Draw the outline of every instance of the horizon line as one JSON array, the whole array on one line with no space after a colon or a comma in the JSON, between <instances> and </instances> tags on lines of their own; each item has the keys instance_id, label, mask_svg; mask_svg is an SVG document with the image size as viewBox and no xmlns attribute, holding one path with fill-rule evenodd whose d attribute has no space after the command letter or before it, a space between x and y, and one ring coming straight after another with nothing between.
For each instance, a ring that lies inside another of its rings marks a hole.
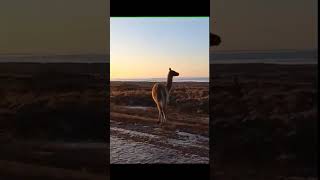
<instances>
[{"instance_id":1,"label":"horizon line","mask_svg":"<svg viewBox=\"0 0 320 180\"><path fill-rule=\"evenodd\" d=\"M133 79L131 80L140 79L167 79L167 77L148 77L140 78L142 77L138 77L136 78L109 78L112 79L117 79L121 80L122 79L129 80ZM209 78L209 75L208 77L200 76L185 76L183 77L176 77L173 79L180 79L185 78L183 79L194 78Z\"/></svg>"},{"instance_id":2,"label":"horizon line","mask_svg":"<svg viewBox=\"0 0 320 180\"><path fill-rule=\"evenodd\" d=\"M58 53L46 52L40 52L42 53L36 52L13 52L15 53L10 52L6 53L7 52L0 52L0 56L3 55L32 55L36 56L45 55L103 55L110 56L110 53L104 54L106 53L76 53L70 52L72 53L68 53L62 52L64 53L56 52ZM215 50L211 48L209 48L209 52L212 53L213 51L218 52L234 52L238 51L241 52L246 51L250 52L265 51L308 51L312 50L313 51L317 51L318 49L317 47L313 48L297 49L261 49L253 50L243 49L225 50Z\"/></svg>"},{"instance_id":3,"label":"horizon line","mask_svg":"<svg viewBox=\"0 0 320 180\"><path fill-rule=\"evenodd\" d=\"M262 52L277 51L316 51L319 49L317 48L313 48L297 49L267 49L261 50L263 49L259 50L261 49L253 50L242 49L234 50L214 50L210 48L210 53L219 52Z\"/></svg>"},{"instance_id":4,"label":"horizon line","mask_svg":"<svg viewBox=\"0 0 320 180\"><path fill-rule=\"evenodd\" d=\"M211 16L110 16L110 18L208 18Z\"/></svg>"}]
</instances>

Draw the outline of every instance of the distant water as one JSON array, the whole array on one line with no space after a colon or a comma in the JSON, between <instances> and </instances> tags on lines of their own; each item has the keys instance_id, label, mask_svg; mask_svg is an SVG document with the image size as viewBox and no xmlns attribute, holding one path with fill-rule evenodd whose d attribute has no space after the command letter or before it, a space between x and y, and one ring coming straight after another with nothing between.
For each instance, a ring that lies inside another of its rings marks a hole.
<instances>
[{"instance_id":1,"label":"distant water","mask_svg":"<svg viewBox=\"0 0 320 180\"><path fill-rule=\"evenodd\" d=\"M260 63L283 64L317 64L318 62L318 54L317 50L312 50L296 51L290 50L292 51L268 51L254 52L246 51L248 52L240 51L218 52L214 53L214 52L210 54L210 62L211 64L215 64L250 63Z\"/></svg>"},{"instance_id":2,"label":"distant water","mask_svg":"<svg viewBox=\"0 0 320 180\"><path fill-rule=\"evenodd\" d=\"M109 63L109 57L106 53L106 55L102 54L78 54L74 55L70 54L64 55L39 55L19 54L0 54L0 63L52 63Z\"/></svg>"},{"instance_id":3,"label":"distant water","mask_svg":"<svg viewBox=\"0 0 320 180\"><path fill-rule=\"evenodd\" d=\"M111 81L127 81L144 82L166 82L167 80L167 78L138 78L132 79L118 78L114 78L116 79L111 79ZM174 82L209 82L209 77L174 77Z\"/></svg>"}]
</instances>

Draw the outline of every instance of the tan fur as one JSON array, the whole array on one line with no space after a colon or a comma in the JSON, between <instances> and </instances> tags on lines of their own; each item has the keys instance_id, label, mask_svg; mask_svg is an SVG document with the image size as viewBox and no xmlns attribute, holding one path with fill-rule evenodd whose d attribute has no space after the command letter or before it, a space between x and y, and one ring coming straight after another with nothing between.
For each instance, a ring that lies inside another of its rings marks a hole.
<instances>
[{"instance_id":1,"label":"tan fur","mask_svg":"<svg viewBox=\"0 0 320 180\"><path fill-rule=\"evenodd\" d=\"M152 97L156 104L159 112L158 118L158 122L162 124L163 123L167 121L167 107L169 102L169 98L172 85L172 80L173 76L177 76L180 74L174 71L169 68L168 78L167 83L167 85L166 85L159 83L154 84L153 88L152 89Z\"/></svg>"}]
</instances>

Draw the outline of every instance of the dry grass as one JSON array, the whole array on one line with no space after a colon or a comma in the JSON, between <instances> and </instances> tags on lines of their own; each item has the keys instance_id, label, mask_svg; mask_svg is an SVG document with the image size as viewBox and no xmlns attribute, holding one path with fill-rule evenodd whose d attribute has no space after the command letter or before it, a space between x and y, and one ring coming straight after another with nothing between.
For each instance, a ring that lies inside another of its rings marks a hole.
<instances>
[{"instance_id":1,"label":"dry grass","mask_svg":"<svg viewBox=\"0 0 320 180\"><path fill-rule=\"evenodd\" d=\"M317 124L318 120L317 111L317 70L315 65L285 65L251 64L232 64L230 65L215 65L211 67L215 71L212 75L210 90L211 93L210 100L213 105L210 107L213 117L210 129L213 133L214 148L215 170L219 179L229 179L235 177L246 177L246 179L275 179L281 177L295 176L300 177L316 176L317 172Z\"/></svg>"},{"instance_id":2,"label":"dry grass","mask_svg":"<svg viewBox=\"0 0 320 180\"><path fill-rule=\"evenodd\" d=\"M169 106L180 112L185 113L208 114L209 100L209 90L208 83L178 83L174 82L172 92L170 98ZM144 82L111 82L111 97L110 102L116 105L129 106L139 106L156 107L154 102L151 95L151 90L154 83Z\"/></svg>"},{"instance_id":3,"label":"dry grass","mask_svg":"<svg viewBox=\"0 0 320 180\"><path fill-rule=\"evenodd\" d=\"M3 145L0 149L0 175L2 179L103 179L108 178L108 170L106 162L108 158L108 139L106 135L108 130L106 121L109 119L107 98L108 94L106 64L40 64L22 63L18 64L14 63L0 63L0 94L3 98L0 102L0 141ZM85 146L89 146L93 142L104 144L105 148L97 147L91 148ZM84 147L65 148L64 144L70 145L75 142ZM52 142L56 142L57 146L51 146L43 145ZM32 146L24 143L25 141L31 142Z\"/></svg>"}]
</instances>

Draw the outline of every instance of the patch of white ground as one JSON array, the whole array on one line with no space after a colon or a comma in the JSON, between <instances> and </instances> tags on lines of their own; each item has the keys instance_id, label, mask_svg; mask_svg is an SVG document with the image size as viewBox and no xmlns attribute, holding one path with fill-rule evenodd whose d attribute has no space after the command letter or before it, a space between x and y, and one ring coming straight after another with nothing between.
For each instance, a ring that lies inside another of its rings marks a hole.
<instances>
[{"instance_id":1,"label":"patch of white ground","mask_svg":"<svg viewBox=\"0 0 320 180\"><path fill-rule=\"evenodd\" d=\"M208 158L202 157L192 154L184 154L179 151L165 147L161 147L150 144L128 140L121 138L111 136L110 156L111 164L145 164L152 163L171 164L175 164L186 163L190 164L195 163L208 164Z\"/></svg>"},{"instance_id":2,"label":"patch of white ground","mask_svg":"<svg viewBox=\"0 0 320 180\"><path fill-rule=\"evenodd\" d=\"M112 164L147 164L151 163L172 164L180 164L184 163L191 164L209 164L209 157L205 157L192 153L186 151L182 151L181 148L186 149L194 147L203 149L205 151L209 151L208 144L209 139L206 137L178 131L175 132L176 135L175 138L166 138L158 135L135 131L120 128L112 127L110 141L111 141L110 148L110 159ZM158 144L153 144L149 143L152 139L162 143L159 144L165 144L170 146L162 146ZM137 141L134 139L145 139L142 141ZM179 148L169 148L172 147L181 147Z\"/></svg>"}]
</instances>

